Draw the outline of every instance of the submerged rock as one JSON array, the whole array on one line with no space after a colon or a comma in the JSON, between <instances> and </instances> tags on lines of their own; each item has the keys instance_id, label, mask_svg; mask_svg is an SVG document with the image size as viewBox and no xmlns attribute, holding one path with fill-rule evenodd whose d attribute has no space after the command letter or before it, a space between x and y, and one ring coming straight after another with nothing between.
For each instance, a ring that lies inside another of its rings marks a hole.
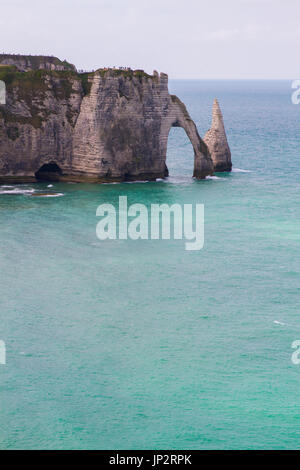
<instances>
[{"instance_id":1,"label":"submerged rock","mask_svg":"<svg viewBox=\"0 0 300 470\"><path fill-rule=\"evenodd\" d=\"M40 192L38 193L33 193L29 195L32 197L53 197L62 196L63 194L64 193L50 192Z\"/></svg>"},{"instance_id":2,"label":"submerged rock","mask_svg":"<svg viewBox=\"0 0 300 470\"><path fill-rule=\"evenodd\" d=\"M231 152L228 143L225 130L222 113L217 99L215 99L213 104L212 119L212 124L210 130L206 133L204 137L204 141L207 145L213 162L214 167L214 171L218 172L231 171L232 167L231 156Z\"/></svg>"}]
</instances>

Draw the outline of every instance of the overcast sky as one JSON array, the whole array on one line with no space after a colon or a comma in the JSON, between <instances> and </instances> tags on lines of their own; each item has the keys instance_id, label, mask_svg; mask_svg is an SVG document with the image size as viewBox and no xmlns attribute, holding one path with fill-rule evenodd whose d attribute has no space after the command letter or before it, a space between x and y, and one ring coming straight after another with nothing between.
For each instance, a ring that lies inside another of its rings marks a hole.
<instances>
[{"instance_id":1,"label":"overcast sky","mask_svg":"<svg viewBox=\"0 0 300 470\"><path fill-rule=\"evenodd\" d=\"M299 78L300 0L74 0L0 0L0 48L3 52L14 53L55 55L62 59L67 59L81 69L94 69L104 66L129 66L150 72L154 69L168 73L171 78Z\"/></svg>"}]
</instances>

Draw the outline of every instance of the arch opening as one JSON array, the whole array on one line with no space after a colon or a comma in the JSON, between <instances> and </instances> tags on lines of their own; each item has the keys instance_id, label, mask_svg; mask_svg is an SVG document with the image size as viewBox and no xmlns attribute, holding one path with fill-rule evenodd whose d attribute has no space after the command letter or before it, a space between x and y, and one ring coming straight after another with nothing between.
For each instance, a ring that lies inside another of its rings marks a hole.
<instances>
[{"instance_id":1,"label":"arch opening","mask_svg":"<svg viewBox=\"0 0 300 470\"><path fill-rule=\"evenodd\" d=\"M41 166L39 170L35 173L35 176L38 181L59 181L62 174L61 168L56 164L57 163L53 161L48 163Z\"/></svg>"},{"instance_id":2,"label":"arch opening","mask_svg":"<svg viewBox=\"0 0 300 470\"><path fill-rule=\"evenodd\" d=\"M194 166L194 159L195 155L193 146L184 128L177 123L176 123L171 126L168 136L166 162L170 177L171 176L179 176L191 178L193 174Z\"/></svg>"}]
</instances>

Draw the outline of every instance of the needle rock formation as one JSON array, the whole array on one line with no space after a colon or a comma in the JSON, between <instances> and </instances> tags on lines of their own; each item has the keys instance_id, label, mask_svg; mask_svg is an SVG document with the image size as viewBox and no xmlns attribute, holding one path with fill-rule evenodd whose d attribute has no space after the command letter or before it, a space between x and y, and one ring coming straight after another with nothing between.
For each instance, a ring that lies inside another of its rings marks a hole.
<instances>
[{"instance_id":1,"label":"needle rock formation","mask_svg":"<svg viewBox=\"0 0 300 470\"><path fill-rule=\"evenodd\" d=\"M212 122L211 129L206 133L204 137L204 141L207 145L213 162L214 167L214 171L218 172L231 171L232 167L231 158L231 154L227 139L221 110L217 99L215 99L213 105Z\"/></svg>"}]
</instances>

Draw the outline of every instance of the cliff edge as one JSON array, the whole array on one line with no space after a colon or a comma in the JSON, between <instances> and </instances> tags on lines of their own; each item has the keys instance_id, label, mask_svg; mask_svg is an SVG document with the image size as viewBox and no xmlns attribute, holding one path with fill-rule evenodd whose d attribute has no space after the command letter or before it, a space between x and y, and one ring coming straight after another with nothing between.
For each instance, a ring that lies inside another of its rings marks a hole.
<instances>
[{"instance_id":1,"label":"cliff edge","mask_svg":"<svg viewBox=\"0 0 300 470\"><path fill-rule=\"evenodd\" d=\"M0 182L30 182L38 180L81 181L100 182L140 180L153 180L167 176L166 158L168 134L172 126L183 127L192 143L194 151L194 176L200 179L212 174L214 167L209 148L199 135L195 124L190 117L184 104L175 96L168 93L168 75L155 72L151 76L141 70L121 69L100 69L94 72L78 73L75 67L52 57L16 56L0 55L0 79L6 84L6 104L0 105Z\"/></svg>"},{"instance_id":2,"label":"cliff edge","mask_svg":"<svg viewBox=\"0 0 300 470\"><path fill-rule=\"evenodd\" d=\"M76 71L76 67L72 64L68 63L66 60L62 61L56 57L52 56L42 56L26 55L4 54L0 54L0 65L10 65L15 66L18 70L23 72L31 70L58 70L56 71L71 70Z\"/></svg>"}]
</instances>

